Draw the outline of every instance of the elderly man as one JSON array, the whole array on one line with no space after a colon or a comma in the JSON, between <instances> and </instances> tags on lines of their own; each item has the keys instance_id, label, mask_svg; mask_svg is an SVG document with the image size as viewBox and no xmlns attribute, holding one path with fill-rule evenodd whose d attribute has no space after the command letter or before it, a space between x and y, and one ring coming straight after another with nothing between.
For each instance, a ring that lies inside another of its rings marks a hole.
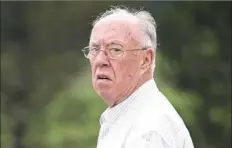
<instances>
[{"instance_id":1,"label":"elderly man","mask_svg":"<svg viewBox=\"0 0 232 148\"><path fill-rule=\"evenodd\" d=\"M171 104L158 89L153 78L153 74L155 66L156 34L155 21L151 15L145 11L132 11L126 8L117 8L117 7L105 12L94 21L89 43L89 46L83 49L84 54L90 61L92 73L92 83L95 90L109 106L102 114L100 120L101 127L99 134L97 148L193 148L191 137L183 121Z\"/></svg>"}]
</instances>

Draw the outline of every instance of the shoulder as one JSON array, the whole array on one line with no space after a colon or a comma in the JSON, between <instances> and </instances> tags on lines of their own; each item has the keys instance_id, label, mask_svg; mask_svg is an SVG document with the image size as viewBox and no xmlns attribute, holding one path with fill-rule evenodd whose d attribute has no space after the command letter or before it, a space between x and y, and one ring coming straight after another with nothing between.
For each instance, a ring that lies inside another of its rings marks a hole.
<instances>
[{"instance_id":1,"label":"shoulder","mask_svg":"<svg viewBox=\"0 0 232 148\"><path fill-rule=\"evenodd\" d=\"M165 96L160 92L156 92L148 94L144 97L146 103L142 105L142 109L141 109L139 114L136 120L137 120L136 125L137 123L137 126L155 130L159 131L168 130L174 131L178 129L176 128L186 128L182 118L181 117L173 106Z\"/></svg>"},{"instance_id":2,"label":"shoulder","mask_svg":"<svg viewBox=\"0 0 232 148\"><path fill-rule=\"evenodd\" d=\"M142 98L140 98L141 101L137 103L137 105L136 110L138 107L138 112L139 112L138 116L141 120L138 119L138 121L149 121L149 123L153 123L153 122L157 123L162 122L163 125L163 122L168 122L169 120L173 120L173 122L182 122L182 120L175 108L173 106L165 96L159 91L154 91L156 92L151 92L143 95Z\"/></svg>"},{"instance_id":3,"label":"shoulder","mask_svg":"<svg viewBox=\"0 0 232 148\"><path fill-rule=\"evenodd\" d=\"M174 119L170 116L165 114L159 114L154 118L146 116L139 116L138 121L133 124L131 129L130 132L130 143L135 146L140 145L142 146L139 147L143 148L142 145L148 145L151 147L168 148L178 148L188 144L189 148L193 148L191 138L186 127L182 121Z\"/></svg>"},{"instance_id":4,"label":"shoulder","mask_svg":"<svg viewBox=\"0 0 232 148\"><path fill-rule=\"evenodd\" d=\"M187 129L182 119L174 108L171 104L162 93L158 92L154 93L153 93L145 95L145 99L149 99L144 105L145 105L138 115L136 121L133 125L134 132L141 138L145 137L145 139L150 136L150 138L157 143L156 139L157 140L164 145L168 146L177 145L183 145L185 139L190 137Z\"/></svg>"}]
</instances>

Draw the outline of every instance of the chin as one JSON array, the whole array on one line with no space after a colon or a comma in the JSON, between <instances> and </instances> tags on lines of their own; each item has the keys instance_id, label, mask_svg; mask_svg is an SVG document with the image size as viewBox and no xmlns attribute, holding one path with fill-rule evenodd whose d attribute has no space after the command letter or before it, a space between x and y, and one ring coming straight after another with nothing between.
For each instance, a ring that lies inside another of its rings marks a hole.
<instances>
[{"instance_id":1,"label":"chin","mask_svg":"<svg viewBox=\"0 0 232 148\"><path fill-rule=\"evenodd\" d=\"M113 102L114 102L112 93L111 93L108 91L98 91L98 94L104 101L106 103L110 106L112 103Z\"/></svg>"},{"instance_id":2,"label":"chin","mask_svg":"<svg viewBox=\"0 0 232 148\"><path fill-rule=\"evenodd\" d=\"M109 98L110 96L110 92L106 90L98 89L97 88L97 92L100 97L105 98Z\"/></svg>"},{"instance_id":3,"label":"chin","mask_svg":"<svg viewBox=\"0 0 232 148\"><path fill-rule=\"evenodd\" d=\"M107 83L103 82L95 81L94 83L95 89L97 92L101 92L106 93L104 92L109 92L112 87L112 83L108 82Z\"/></svg>"}]
</instances>

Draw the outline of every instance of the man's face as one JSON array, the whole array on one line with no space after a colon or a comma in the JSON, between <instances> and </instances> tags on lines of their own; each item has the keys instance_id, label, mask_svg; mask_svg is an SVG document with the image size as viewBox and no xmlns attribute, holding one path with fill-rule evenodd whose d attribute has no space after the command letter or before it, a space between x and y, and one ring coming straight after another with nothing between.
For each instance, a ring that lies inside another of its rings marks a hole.
<instances>
[{"instance_id":1,"label":"man's face","mask_svg":"<svg viewBox=\"0 0 232 148\"><path fill-rule=\"evenodd\" d=\"M142 51L126 51L121 58L117 59L110 59L104 51L108 50L110 48L119 48L125 50L130 50L134 49L139 48L138 38L139 34L138 26L137 26L126 21L117 21L109 20L111 21L106 21L96 24L92 31L89 46L91 47L95 47L101 50L94 58L90 58L91 69L92 73L92 80L93 86L96 91L105 101L108 105L113 106L129 95L133 90L136 86L140 78L140 65L142 58Z\"/></svg>"}]
</instances>

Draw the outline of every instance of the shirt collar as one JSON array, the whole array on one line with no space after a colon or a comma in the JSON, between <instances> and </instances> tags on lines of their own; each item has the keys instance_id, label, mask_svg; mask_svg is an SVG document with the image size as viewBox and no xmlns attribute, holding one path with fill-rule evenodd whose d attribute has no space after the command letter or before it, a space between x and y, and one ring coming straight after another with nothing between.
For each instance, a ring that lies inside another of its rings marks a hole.
<instances>
[{"instance_id":1,"label":"shirt collar","mask_svg":"<svg viewBox=\"0 0 232 148\"><path fill-rule=\"evenodd\" d=\"M134 92L126 99L122 102L112 108L108 107L102 114L100 118L100 124L101 126L105 124L112 124L127 110L129 106L131 106L136 99L143 94L144 94L148 93L146 92L152 89L153 90L158 90L157 86L154 80L155 79L151 79L147 81Z\"/></svg>"}]
</instances>

